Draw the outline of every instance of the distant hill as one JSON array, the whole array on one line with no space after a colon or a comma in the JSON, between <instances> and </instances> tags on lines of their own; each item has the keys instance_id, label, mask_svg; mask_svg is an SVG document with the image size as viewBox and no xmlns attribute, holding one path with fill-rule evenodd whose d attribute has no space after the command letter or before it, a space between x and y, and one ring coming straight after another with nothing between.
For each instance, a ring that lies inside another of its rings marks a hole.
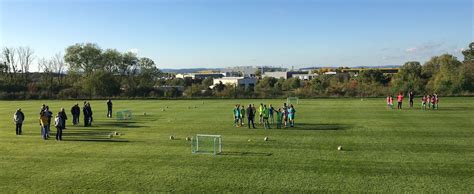
<instances>
[{"instance_id":1,"label":"distant hill","mask_svg":"<svg viewBox=\"0 0 474 194\"><path fill-rule=\"evenodd\" d=\"M365 69L374 68L399 68L402 66L398 65L380 65L376 66L359 66L347 67L350 68L367 68ZM338 68L338 66L317 66L315 67L307 67L301 68L299 69L305 71L309 70L325 68Z\"/></svg>"},{"instance_id":2,"label":"distant hill","mask_svg":"<svg viewBox=\"0 0 474 194\"><path fill-rule=\"evenodd\" d=\"M187 69L161 69L162 72L167 73L182 73L180 74L187 73L193 73L201 71L212 70L220 71L222 69L220 68L189 68Z\"/></svg>"}]
</instances>

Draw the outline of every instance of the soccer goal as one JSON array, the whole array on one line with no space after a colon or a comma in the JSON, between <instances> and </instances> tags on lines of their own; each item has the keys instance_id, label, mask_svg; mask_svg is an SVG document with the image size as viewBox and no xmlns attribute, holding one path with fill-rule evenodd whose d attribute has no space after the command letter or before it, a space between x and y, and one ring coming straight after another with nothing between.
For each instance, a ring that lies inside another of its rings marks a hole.
<instances>
[{"instance_id":1,"label":"soccer goal","mask_svg":"<svg viewBox=\"0 0 474 194\"><path fill-rule=\"evenodd\" d=\"M192 153L199 154L197 153L212 154L216 155L222 153L222 139L220 135L215 135L197 134L196 136L192 138Z\"/></svg>"},{"instance_id":2,"label":"soccer goal","mask_svg":"<svg viewBox=\"0 0 474 194\"><path fill-rule=\"evenodd\" d=\"M288 97L287 99L287 103L288 105L293 104L299 104L299 98L297 97Z\"/></svg>"},{"instance_id":3,"label":"soccer goal","mask_svg":"<svg viewBox=\"0 0 474 194\"><path fill-rule=\"evenodd\" d=\"M124 110L116 112L116 119L119 120L131 120L132 118L132 111L128 110Z\"/></svg>"}]
</instances>

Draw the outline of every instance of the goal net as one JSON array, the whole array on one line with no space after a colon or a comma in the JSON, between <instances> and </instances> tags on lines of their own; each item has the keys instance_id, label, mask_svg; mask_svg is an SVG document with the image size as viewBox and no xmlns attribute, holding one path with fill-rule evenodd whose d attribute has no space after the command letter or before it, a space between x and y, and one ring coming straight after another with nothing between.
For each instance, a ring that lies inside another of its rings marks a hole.
<instances>
[{"instance_id":1,"label":"goal net","mask_svg":"<svg viewBox=\"0 0 474 194\"><path fill-rule=\"evenodd\" d=\"M122 110L124 111L120 111L116 112L116 119L119 120L131 120L132 118L132 111L128 110Z\"/></svg>"},{"instance_id":2,"label":"goal net","mask_svg":"<svg viewBox=\"0 0 474 194\"><path fill-rule=\"evenodd\" d=\"M299 98L297 97L288 97L287 99L287 103L288 105L293 104L298 104L299 102Z\"/></svg>"},{"instance_id":3,"label":"goal net","mask_svg":"<svg viewBox=\"0 0 474 194\"><path fill-rule=\"evenodd\" d=\"M214 154L214 155L222 153L222 139L220 135L213 135L197 134L196 136L192 138L192 153L201 153Z\"/></svg>"}]
</instances>

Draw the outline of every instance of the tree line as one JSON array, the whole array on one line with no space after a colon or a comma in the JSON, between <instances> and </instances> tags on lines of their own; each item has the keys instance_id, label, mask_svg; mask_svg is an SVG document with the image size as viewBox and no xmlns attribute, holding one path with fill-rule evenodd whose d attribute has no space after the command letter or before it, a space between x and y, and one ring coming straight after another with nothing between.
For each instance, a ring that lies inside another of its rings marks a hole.
<instances>
[{"instance_id":1,"label":"tree line","mask_svg":"<svg viewBox=\"0 0 474 194\"><path fill-rule=\"evenodd\" d=\"M358 74L350 73L344 73L341 68L335 69L336 75L327 75L323 73L311 80L301 80L297 78L279 79L269 77L259 78L255 86L247 88L219 83L211 89L213 78L199 79L186 78L182 79L175 78L170 74L161 72L152 59L145 57L138 57L136 53L130 52L120 52L115 49L102 49L96 43L74 44L65 49L65 54L58 53L50 58L36 59L32 48L26 47L11 48L7 47L2 49L0 60L0 99L40 99L119 98L277 98L291 96L296 96L304 98L334 96L359 97L374 97L403 92L413 91L417 94L437 93L444 96L457 95L471 95L474 91L474 43L469 44L469 49L463 50L464 60L460 61L454 56L447 54L433 57L423 64L416 61L410 61L405 63L396 74L384 74L381 70L375 69L362 70ZM28 71L35 60L41 73Z\"/></svg>"}]
</instances>

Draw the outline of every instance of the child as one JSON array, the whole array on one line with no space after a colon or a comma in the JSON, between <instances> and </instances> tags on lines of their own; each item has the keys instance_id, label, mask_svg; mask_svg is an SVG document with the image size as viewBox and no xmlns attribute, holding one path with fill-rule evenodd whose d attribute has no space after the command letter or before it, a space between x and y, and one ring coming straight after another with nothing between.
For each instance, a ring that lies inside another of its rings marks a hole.
<instances>
[{"instance_id":1,"label":"child","mask_svg":"<svg viewBox=\"0 0 474 194\"><path fill-rule=\"evenodd\" d=\"M239 123L240 117L240 110L239 105L235 105L235 107L233 111L234 119L234 125L232 126L236 127L239 127L240 121Z\"/></svg>"},{"instance_id":2,"label":"child","mask_svg":"<svg viewBox=\"0 0 474 194\"><path fill-rule=\"evenodd\" d=\"M432 108L434 111L436 104L436 98L434 94L431 98Z\"/></svg>"},{"instance_id":3,"label":"child","mask_svg":"<svg viewBox=\"0 0 474 194\"><path fill-rule=\"evenodd\" d=\"M282 112L282 116L285 128L289 127L288 126L287 124L288 120L288 110L286 106L284 106Z\"/></svg>"},{"instance_id":4,"label":"child","mask_svg":"<svg viewBox=\"0 0 474 194\"><path fill-rule=\"evenodd\" d=\"M393 97L390 95L388 95L386 99L387 104L387 108L389 109L393 109Z\"/></svg>"},{"instance_id":5,"label":"child","mask_svg":"<svg viewBox=\"0 0 474 194\"><path fill-rule=\"evenodd\" d=\"M290 108L288 110L289 119L290 123L290 127L294 127L294 123L296 110L295 109L293 105L290 105Z\"/></svg>"},{"instance_id":6,"label":"child","mask_svg":"<svg viewBox=\"0 0 474 194\"><path fill-rule=\"evenodd\" d=\"M402 105L403 99L404 97L402 93L400 92L398 96L397 95L397 100L398 104L397 109L402 109Z\"/></svg>"},{"instance_id":7,"label":"child","mask_svg":"<svg viewBox=\"0 0 474 194\"><path fill-rule=\"evenodd\" d=\"M427 95L427 100L426 98L428 105L428 109L431 109L431 96L429 95Z\"/></svg>"},{"instance_id":8,"label":"child","mask_svg":"<svg viewBox=\"0 0 474 194\"><path fill-rule=\"evenodd\" d=\"M282 125L282 121L283 113L280 107L277 111L275 111L277 118L276 120L277 124L277 129L281 129Z\"/></svg>"},{"instance_id":9,"label":"child","mask_svg":"<svg viewBox=\"0 0 474 194\"><path fill-rule=\"evenodd\" d=\"M264 105L263 112L263 121L264 127L265 129L269 129L271 128L269 122L269 107L268 109L266 105Z\"/></svg>"},{"instance_id":10,"label":"child","mask_svg":"<svg viewBox=\"0 0 474 194\"><path fill-rule=\"evenodd\" d=\"M433 94L435 95L435 99L436 109L440 108L438 107L439 105L439 95L438 97L437 93Z\"/></svg>"},{"instance_id":11,"label":"child","mask_svg":"<svg viewBox=\"0 0 474 194\"><path fill-rule=\"evenodd\" d=\"M240 117L241 121L241 126L244 126L245 123L244 123L246 112L244 105L242 105L240 111L241 119Z\"/></svg>"},{"instance_id":12,"label":"child","mask_svg":"<svg viewBox=\"0 0 474 194\"><path fill-rule=\"evenodd\" d=\"M422 109L425 110L426 110L426 105L427 97L424 95L422 98Z\"/></svg>"}]
</instances>

